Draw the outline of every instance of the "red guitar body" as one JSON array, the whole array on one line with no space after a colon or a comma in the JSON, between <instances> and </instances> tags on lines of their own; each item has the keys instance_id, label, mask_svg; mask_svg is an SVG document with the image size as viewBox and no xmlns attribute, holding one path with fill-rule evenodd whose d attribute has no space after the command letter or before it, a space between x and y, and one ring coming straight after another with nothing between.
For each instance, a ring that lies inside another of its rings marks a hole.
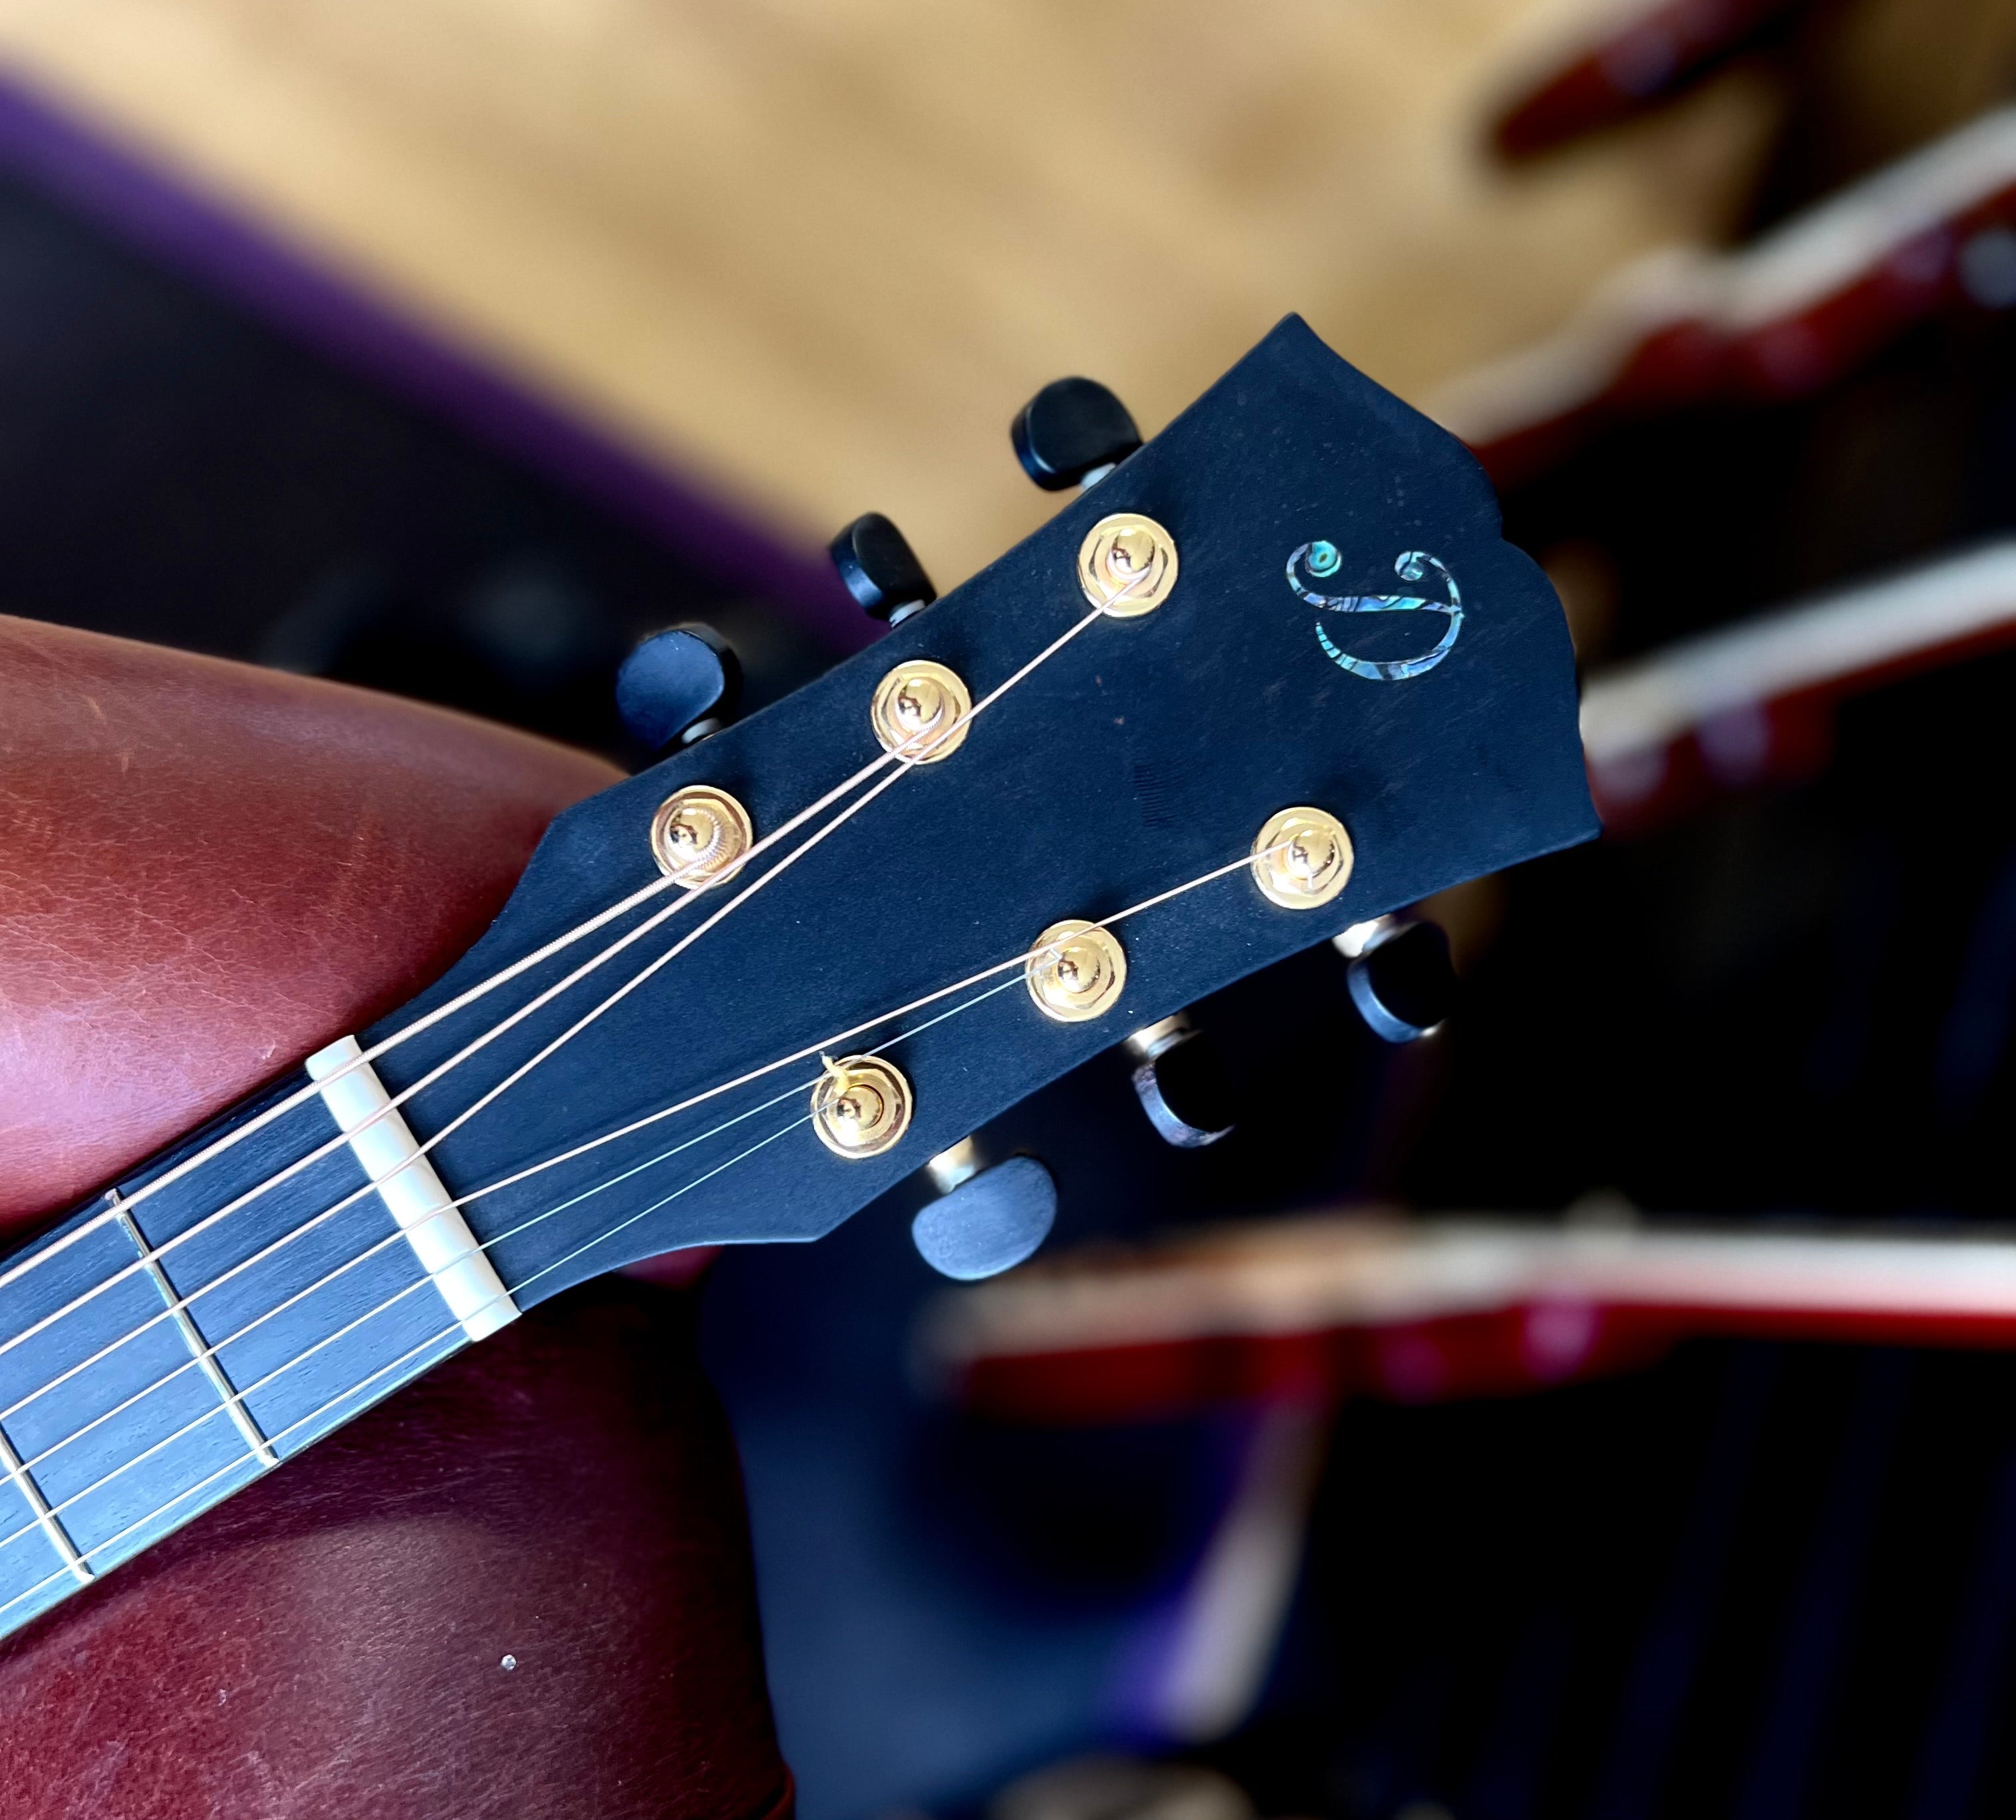
<instances>
[{"instance_id":1,"label":"red guitar body","mask_svg":"<svg viewBox=\"0 0 2016 1820\"><path fill-rule=\"evenodd\" d=\"M593 1286L531 1312L0 1646L0 1817L191 1820L221 1816L766 1818L790 1803L767 1707L740 1484L732 1441L695 1361L683 1297L628 1282ZM0 619L0 1233L20 1234L340 1034L362 1027L444 970L497 912L550 817L615 777L600 761L505 730L393 699L37 624Z\"/></svg>"}]
</instances>

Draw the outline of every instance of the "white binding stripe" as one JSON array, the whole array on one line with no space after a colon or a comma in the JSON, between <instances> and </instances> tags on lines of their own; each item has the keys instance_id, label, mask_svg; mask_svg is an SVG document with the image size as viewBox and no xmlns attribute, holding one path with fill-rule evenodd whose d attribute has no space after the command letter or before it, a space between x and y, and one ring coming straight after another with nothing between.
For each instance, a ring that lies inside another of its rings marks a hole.
<instances>
[{"instance_id":1,"label":"white binding stripe","mask_svg":"<svg viewBox=\"0 0 2016 1820\"><path fill-rule=\"evenodd\" d=\"M388 1110L391 1098L372 1066L356 1064L362 1052L355 1036L345 1036L309 1058L305 1065L326 1105L453 1315L471 1340L482 1338L517 1318L519 1311L398 1110Z\"/></svg>"}]
</instances>

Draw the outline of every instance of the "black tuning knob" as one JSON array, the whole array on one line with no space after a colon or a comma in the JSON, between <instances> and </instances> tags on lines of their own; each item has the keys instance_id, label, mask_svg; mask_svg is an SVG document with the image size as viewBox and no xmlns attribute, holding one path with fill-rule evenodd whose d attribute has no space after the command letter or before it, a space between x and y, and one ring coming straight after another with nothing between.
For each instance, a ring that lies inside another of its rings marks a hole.
<instances>
[{"instance_id":1,"label":"black tuning knob","mask_svg":"<svg viewBox=\"0 0 2016 1820\"><path fill-rule=\"evenodd\" d=\"M963 1282L981 1279L1020 1264L1036 1251L1053 1224L1057 1202L1054 1182L1045 1166L1033 1156L1016 1154L991 1166L984 1166L974 1142L970 1137L930 1160L924 1171L936 1196L913 1218L912 1238L923 1258L942 1275Z\"/></svg>"},{"instance_id":2,"label":"black tuning knob","mask_svg":"<svg viewBox=\"0 0 2016 1820\"><path fill-rule=\"evenodd\" d=\"M1030 478L1048 491L1092 484L1142 445L1143 439L1129 412L1111 390L1082 376L1059 379L1042 388L1016 417L1010 428L1015 453Z\"/></svg>"},{"instance_id":3,"label":"black tuning knob","mask_svg":"<svg viewBox=\"0 0 2016 1820\"><path fill-rule=\"evenodd\" d=\"M653 752L688 745L715 732L733 718L740 697L742 678L740 664L730 645L710 627L689 623L649 635L637 643L617 671L615 693L618 713L630 732Z\"/></svg>"},{"instance_id":4,"label":"black tuning knob","mask_svg":"<svg viewBox=\"0 0 2016 1820\"><path fill-rule=\"evenodd\" d=\"M1457 984L1445 933L1433 923L1385 918L1370 926L1359 926L1336 939L1340 949L1351 958L1347 983L1353 1001L1372 1031L1390 1043L1409 1042L1431 1032L1446 1018L1454 1002Z\"/></svg>"},{"instance_id":5,"label":"black tuning knob","mask_svg":"<svg viewBox=\"0 0 2016 1820\"><path fill-rule=\"evenodd\" d=\"M1180 1148L1202 1148L1228 1135L1237 1124L1236 1090L1215 1045L1180 1013L1133 1034L1126 1040L1126 1049L1136 1062L1132 1082L1154 1129L1168 1143Z\"/></svg>"},{"instance_id":6,"label":"black tuning knob","mask_svg":"<svg viewBox=\"0 0 2016 1820\"><path fill-rule=\"evenodd\" d=\"M851 522L829 545L829 552L842 581L858 603L872 617L895 625L937 598L937 591L903 534L886 516L870 512Z\"/></svg>"}]
</instances>

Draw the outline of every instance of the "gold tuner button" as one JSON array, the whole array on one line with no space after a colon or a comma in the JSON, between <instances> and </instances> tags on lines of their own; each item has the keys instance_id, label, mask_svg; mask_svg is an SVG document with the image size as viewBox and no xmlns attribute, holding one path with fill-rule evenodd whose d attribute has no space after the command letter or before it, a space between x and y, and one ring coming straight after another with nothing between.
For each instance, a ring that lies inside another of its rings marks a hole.
<instances>
[{"instance_id":1,"label":"gold tuner button","mask_svg":"<svg viewBox=\"0 0 2016 1820\"><path fill-rule=\"evenodd\" d=\"M1116 1002L1125 987L1127 970L1126 958L1119 941L1110 931L1082 920L1067 919L1053 924L1038 937L1025 967L1025 980L1032 1000L1046 1016L1061 1023L1085 1021L1100 1016Z\"/></svg>"},{"instance_id":2,"label":"gold tuner button","mask_svg":"<svg viewBox=\"0 0 2016 1820\"><path fill-rule=\"evenodd\" d=\"M972 707L971 696L963 681L949 668L928 660L913 660L898 665L883 678L873 697L869 718L876 737L885 751L897 754L916 763L935 762L952 754L966 739Z\"/></svg>"},{"instance_id":3,"label":"gold tuner button","mask_svg":"<svg viewBox=\"0 0 2016 1820\"><path fill-rule=\"evenodd\" d=\"M650 847L659 868L682 887L696 890L721 882L738 870L754 841L753 826L748 812L734 797L711 786L691 786L677 791L659 806L650 826Z\"/></svg>"},{"instance_id":4,"label":"gold tuner button","mask_svg":"<svg viewBox=\"0 0 2016 1820\"><path fill-rule=\"evenodd\" d=\"M1078 560L1078 580L1087 601L1106 615L1124 618L1138 617L1152 611L1168 597L1178 579L1178 559L1175 545L1169 533L1155 520L1138 514L1124 513L1107 516L1093 527L1081 546Z\"/></svg>"},{"instance_id":5,"label":"gold tuner button","mask_svg":"<svg viewBox=\"0 0 2016 1820\"><path fill-rule=\"evenodd\" d=\"M874 1056L859 1056L826 1060L826 1070L812 1089L811 1112L814 1128L823 1144L836 1155L848 1160L865 1159L884 1153L898 1142L909 1127L913 1111L913 1093L905 1077L894 1066Z\"/></svg>"},{"instance_id":6,"label":"gold tuner button","mask_svg":"<svg viewBox=\"0 0 2016 1820\"><path fill-rule=\"evenodd\" d=\"M1343 890L1352 874L1355 858L1352 840L1341 820L1322 809L1304 806L1283 810L1267 820L1253 843L1252 872L1261 892L1274 905L1292 910L1310 910L1329 903Z\"/></svg>"}]
</instances>

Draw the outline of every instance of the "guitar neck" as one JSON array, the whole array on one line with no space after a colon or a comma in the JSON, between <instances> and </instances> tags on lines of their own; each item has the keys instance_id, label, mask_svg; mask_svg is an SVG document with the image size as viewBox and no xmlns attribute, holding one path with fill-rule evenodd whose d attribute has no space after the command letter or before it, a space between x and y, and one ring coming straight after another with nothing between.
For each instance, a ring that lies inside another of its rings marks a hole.
<instances>
[{"instance_id":1,"label":"guitar neck","mask_svg":"<svg viewBox=\"0 0 2016 1820\"><path fill-rule=\"evenodd\" d=\"M306 1069L248 1102L0 1263L0 1635L5 1635L224 1498L517 1312L461 1214L350 1038L311 1058ZM232 1126L257 1125L225 1150L212 1146Z\"/></svg>"},{"instance_id":2,"label":"guitar neck","mask_svg":"<svg viewBox=\"0 0 2016 1820\"><path fill-rule=\"evenodd\" d=\"M1348 926L1593 833L1561 608L1538 569L1507 545L1476 464L1451 439L1348 368L1291 318L1190 409L993 566L787 700L578 804L554 821L497 921L455 966L384 1024L309 1059L306 1071L149 1166L0 1270L0 1630L10 1629L538 1299L627 1261L696 1244L813 1240L1042 1085L1141 1027Z\"/></svg>"}]
</instances>

